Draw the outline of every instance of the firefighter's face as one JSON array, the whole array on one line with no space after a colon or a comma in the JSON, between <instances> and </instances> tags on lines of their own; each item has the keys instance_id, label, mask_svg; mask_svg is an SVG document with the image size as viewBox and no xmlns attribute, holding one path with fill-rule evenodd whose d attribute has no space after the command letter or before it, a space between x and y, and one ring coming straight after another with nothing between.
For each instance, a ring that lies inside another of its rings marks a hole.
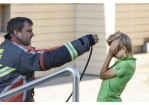
<instances>
[{"instance_id":1,"label":"firefighter's face","mask_svg":"<svg viewBox=\"0 0 149 105\"><path fill-rule=\"evenodd\" d=\"M24 26L22 30L22 32L18 32L18 35L17 35L27 46L31 45L31 40L33 36L34 38L34 33L32 31L32 27L28 22L24 22Z\"/></svg>"}]
</instances>

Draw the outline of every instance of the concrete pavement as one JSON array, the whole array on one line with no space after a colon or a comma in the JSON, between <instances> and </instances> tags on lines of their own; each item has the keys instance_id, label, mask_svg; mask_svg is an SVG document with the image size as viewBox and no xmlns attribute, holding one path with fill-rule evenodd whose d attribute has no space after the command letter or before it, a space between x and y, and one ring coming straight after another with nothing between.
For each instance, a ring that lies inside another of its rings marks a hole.
<instances>
[{"instance_id":1,"label":"concrete pavement","mask_svg":"<svg viewBox=\"0 0 149 105\"><path fill-rule=\"evenodd\" d=\"M67 75L69 76L63 76L50 81L41 85L37 87L35 87L35 102L65 102L68 97L72 91L72 79L71 75ZM126 87L124 91L121 96L123 102L149 102L149 82L148 82L141 80L137 79L133 77L129 82ZM94 76L84 75L81 82L80 83L80 90L79 94L80 94L79 102L96 102L97 95L101 84L102 80L99 79L98 76ZM71 102L72 102L72 98L68 101Z\"/></svg>"}]
</instances>

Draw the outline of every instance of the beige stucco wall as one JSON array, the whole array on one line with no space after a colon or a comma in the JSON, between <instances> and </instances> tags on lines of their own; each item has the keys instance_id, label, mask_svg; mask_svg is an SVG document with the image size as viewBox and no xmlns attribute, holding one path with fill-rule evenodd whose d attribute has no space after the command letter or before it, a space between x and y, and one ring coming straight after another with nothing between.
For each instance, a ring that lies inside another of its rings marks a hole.
<instances>
[{"instance_id":1,"label":"beige stucco wall","mask_svg":"<svg viewBox=\"0 0 149 105\"><path fill-rule=\"evenodd\" d=\"M51 4L53 3L45 4L24 4L17 3L19 4L11 4L10 7L10 18L21 16L27 17L33 20L34 24L33 26L33 30L35 34L35 36L32 40L32 46L36 46L36 49L49 48L62 45L65 43L83 36L83 35L92 34L98 34L100 39L98 44L96 44L93 48L93 53L91 59L91 60L87 69L86 74L97 75L98 75L105 59L107 52L107 48L106 39L109 34L114 32L114 27L115 21L114 23L115 15L115 4L110 5L112 4L96 3L77 3L72 4L68 3L68 4L63 3ZM89 55L89 51L73 61L61 67L56 68L49 71L41 72L36 72L36 77L42 76L57 70L66 66L71 66L76 67L81 74L83 70L87 61ZM109 15L112 11L113 15L112 16L111 14L109 19Z\"/></svg>"},{"instance_id":2,"label":"beige stucco wall","mask_svg":"<svg viewBox=\"0 0 149 105\"><path fill-rule=\"evenodd\" d=\"M135 53L140 52L143 44L144 44L145 40L146 42L148 37L149 39L149 3L116 3L116 11L115 26L115 30L117 31L119 30L127 34L132 40L132 42L134 50Z\"/></svg>"},{"instance_id":3,"label":"beige stucco wall","mask_svg":"<svg viewBox=\"0 0 149 105\"><path fill-rule=\"evenodd\" d=\"M31 4L25 3L21 4L19 3L15 4L13 2L10 6L10 18L21 16L30 18L34 22L33 29L35 36L32 40L32 46L36 47L36 49L51 48L56 46L60 46L67 42L71 41L80 37L87 34L99 34L99 43L93 47L93 53L89 65L85 74L98 75L100 71L106 57L108 51L108 47L106 43L106 40L109 35L119 30L125 33L131 37L134 49L136 52L140 50L143 44L149 37L149 33L148 29L149 23L149 14L148 16L149 8L148 3L142 4L128 3L130 4L124 3L68 3L61 3ZM52 69L48 71L42 72L36 72L36 77L42 76L67 66L72 66L76 68L81 74L89 57L89 51L73 61L64 65L64 66ZM0 37L0 41L3 42L3 37ZM115 63L113 59L111 64Z\"/></svg>"},{"instance_id":4,"label":"beige stucco wall","mask_svg":"<svg viewBox=\"0 0 149 105\"><path fill-rule=\"evenodd\" d=\"M21 16L27 17L31 19L34 23L33 28L33 32L35 33L35 37L33 38L32 39L32 46L35 46L37 50L38 49L50 48L63 45L65 43L75 39L75 4L56 3L52 4L53 3L39 4L22 4L18 3L20 4L11 4L11 18ZM41 72L42 71L38 71L34 74L36 74L36 77L42 76L47 74L65 67L66 66L74 66L74 61L73 61L69 63L68 63L61 67L50 69L52 70Z\"/></svg>"},{"instance_id":5,"label":"beige stucco wall","mask_svg":"<svg viewBox=\"0 0 149 105\"><path fill-rule=\"evenodd\" d=\"M85 74L98 75L104 62L107 52L108 47L106 43L106 39L109 35L109 34L114 32L114 27L115 21L114 23L115 15L115 5L114 3L110 4L98 3L77 3L76 6L76 38L78 38L84 35L92 33L93 34L98 34L99 38L99 43L94 46L93 49L92 56L89 64ZM88 60L89 52L86 53L76 59L75 66L78 70L78 71L82 73L82 71L83 71L87 61ZM108 15L112 13L113 13L110 17Z\"/></svg>"},{"instance_id":6,"label":"beige stucco wall","mask_svg":"<svg viewBox=\"0 0 149 105\"><path fill-rule=\"evenodd\" d=\"M86 74L98 75L105 59L107 52L107 46L105 41L110 32L114 32L114 18L109 18L108 15L112 11L114 15L114 10L108 8L109 6L102 3L90 3L64 4L53 4L49 3L51 4L11 4L11 18L19 16L24 16L29 18L33 20L34 24L33 29L34 27L34 32L36 36L33 38L32 43L33 41L32 46L34 46L38 49L45 48L49 48L62 45L63 44L70 41L91 33L94 34L94 33L99 35L100 40L98 44L94 46L93 53L91 60L87 69ZM66 66L71 66L76 67L79 72L82 73L88 57L89 56L89 52L86 53L75 60L61 67L44 72L36 72L36 77L42 76L46 74L50 73ZM107 23L112 19L113 23ZM114 6L114 4L112 8L116 8ZM110 24L110 28L109 30L109 26Z\"/></svg>"}]
</instances>

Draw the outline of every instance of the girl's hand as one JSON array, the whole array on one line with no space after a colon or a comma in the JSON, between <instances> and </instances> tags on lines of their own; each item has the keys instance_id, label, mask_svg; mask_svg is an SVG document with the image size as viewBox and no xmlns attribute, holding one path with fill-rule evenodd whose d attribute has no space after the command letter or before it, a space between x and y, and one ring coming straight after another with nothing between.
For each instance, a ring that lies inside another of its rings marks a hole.
<instances>
[{"instance_id":1,"label":"girl's hand","mask_svg":"<svg viewBox=\"0 0 149 105\"><path fill-rule=\"evenodd\" d=\"M116 40L112 42L109 48L109 53L108 54L113 57L116 55L118 48L119 42L120 41Z\"/></svg>"}]
</instances>

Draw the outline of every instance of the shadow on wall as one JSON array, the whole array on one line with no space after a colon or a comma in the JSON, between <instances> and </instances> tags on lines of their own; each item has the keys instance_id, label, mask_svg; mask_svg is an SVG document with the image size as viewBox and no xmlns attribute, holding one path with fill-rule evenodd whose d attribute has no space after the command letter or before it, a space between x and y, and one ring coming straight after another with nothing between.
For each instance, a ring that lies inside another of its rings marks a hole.
<instances>
[{"instance_id":1,"label":"shadow on wall","mask_svg":"<svg viewBox=\"0 0 149 105\"><path fill-rule=\"evenodd\" d=\"M144 41L144 46L143 44L142 49L141 53L149 53L149 38L145 38Z\"/></svg>"}]
</instances>

